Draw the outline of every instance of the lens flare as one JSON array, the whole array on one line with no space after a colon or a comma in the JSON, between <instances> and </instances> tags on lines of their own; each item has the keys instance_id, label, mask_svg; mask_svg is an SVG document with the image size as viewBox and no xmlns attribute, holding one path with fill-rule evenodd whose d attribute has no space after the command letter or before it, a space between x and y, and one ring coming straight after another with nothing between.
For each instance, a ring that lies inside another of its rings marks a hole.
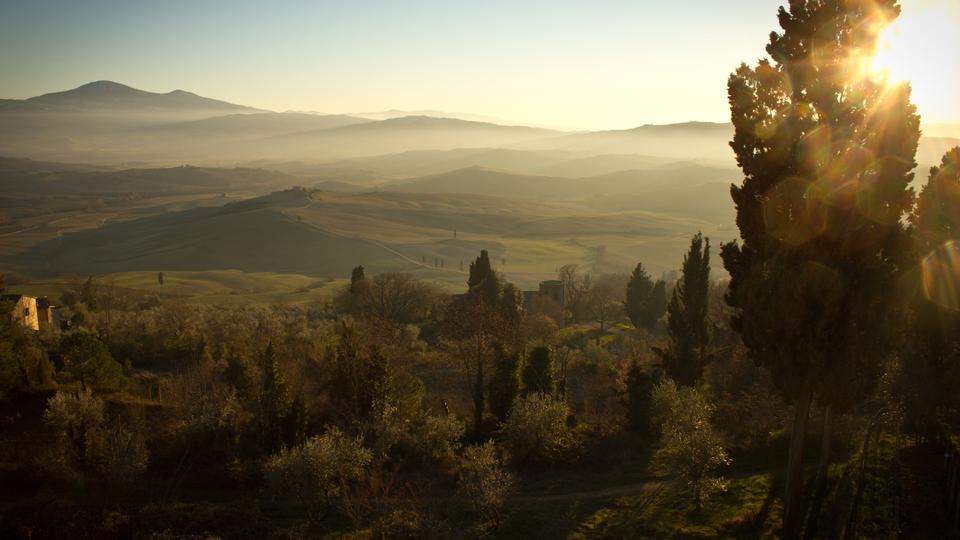
<instances>
[{"instance_id":1,"label":"lens flare","mask_svg":"<svg viewBox=\"0 0 960 540\"><path fill-rule=\"evenodd\" d=\"M921 266L924 295L931 301L944 308L956 311L960 309L960 242L951 240L929 254L924 258Z\"/></svg>"}]
</instances>

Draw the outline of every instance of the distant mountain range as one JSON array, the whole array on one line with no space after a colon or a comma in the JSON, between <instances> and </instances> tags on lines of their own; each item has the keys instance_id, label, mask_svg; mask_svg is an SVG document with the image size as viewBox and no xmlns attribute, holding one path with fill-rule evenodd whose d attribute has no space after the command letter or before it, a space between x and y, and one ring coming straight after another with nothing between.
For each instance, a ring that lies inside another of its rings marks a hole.
<instances>
[{"instance_id":1,"label":"distant mountain range","mask_svg":"<svg viewBox=\"0 0 960 540\"><path fill-rule=\"evenodd\" d=\"M733 155L728 143L732 136L731 124L694 122L669 125L648 125L626 130L575 132L518 125L506 125L500 120L473 115L435 111L390 111L349 115L326 115L290 112L271 112L204 97L178 89L167 93L148 92L110 81L98 81L70 90L19 100L0 100L0 155L44 160L106 164L132 162L162 165L189 163L221 165L259 160L328 163L365 159L379 170L354 169L353 176L362 170L380 175L423 176L473 166L500 168L560 177L582 177L684 160L733 165ZM934 164L946 149L960 142L948 135L956 132L941 124L929 130L938 137L922 140L918 160L923 165ZM438 161L398 167L382 167L383 163L399 164L416 153L418 157L444 158L438 152L460 152L447 166ZM371 159L375 156L388 156L377 166Z\"/></svg>"}]
</instances>

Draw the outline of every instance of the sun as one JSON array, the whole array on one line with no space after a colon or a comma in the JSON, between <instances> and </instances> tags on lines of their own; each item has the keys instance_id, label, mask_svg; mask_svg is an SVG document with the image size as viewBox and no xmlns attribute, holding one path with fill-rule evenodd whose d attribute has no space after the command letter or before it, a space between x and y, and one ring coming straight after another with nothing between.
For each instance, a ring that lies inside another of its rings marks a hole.
<instances>
[{"instance_id":1,"label":"sun","mask_svg":"<svg viewBox=\"0 0 960 540\"><path fill-rule=\"evenodd\" d=\"M960 3L955 0L909 0L903 2L903 14L882 32L875 55L871 62L871 71L886 77L889 82L909 82L913 89L913 100L924 120L943 121L956 121L960 116L960 57L957 44L960 40Z\"/></svg>"}]
</instances>

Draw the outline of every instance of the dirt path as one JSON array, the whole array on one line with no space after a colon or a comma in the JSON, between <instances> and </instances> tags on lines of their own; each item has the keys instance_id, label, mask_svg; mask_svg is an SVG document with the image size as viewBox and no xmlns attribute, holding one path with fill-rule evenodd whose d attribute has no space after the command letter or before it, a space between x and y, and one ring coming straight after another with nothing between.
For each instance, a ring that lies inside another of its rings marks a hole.
<instances>
[{"instance_id":1,"label":"dirt path","mask_svg":"<svg viewBox=\"0 0 960 540\"><path fill-rule=\"evenodd\" d=\"M579 500L600 499L641 494L652 491L652 495L663 490L667 483L667 479L654 477L650 478L640 482L591 490L537 495L521 495L510 499L519 502L553 502L571 500Z\"/></svg>"}]
</instances>

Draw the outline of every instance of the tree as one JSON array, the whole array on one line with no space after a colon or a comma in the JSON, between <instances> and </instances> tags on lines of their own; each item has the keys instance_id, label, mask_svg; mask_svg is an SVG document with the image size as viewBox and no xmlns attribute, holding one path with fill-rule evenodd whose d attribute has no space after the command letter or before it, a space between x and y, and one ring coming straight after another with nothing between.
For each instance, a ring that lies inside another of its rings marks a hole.
<instances>
[{"instance_id":1,"label":"tree","mask_svg":"<svg viewBox=\"0 0 960 540\"><path fill-rule=\"evenodd\" d=\"M552 354L549 348L544 346L540 346L533 349L530 354L523 370L524 395L537 394L553 395L555 389L553 369L553 359Z\"/></svg>"},{"instance_id":2,"label":"tree","mask_svg":"<svg viewBox=\"0 0 960 540\"><path fill-rule=\"evenodd\" d=\"M604 274L595 280L589 292L587 299L590 313L600 326L596 335L596 342L598 346L606 327L606 323L617 318L620 314L619 310L623 307L623 294L626 289L626 276L617 274Z\"/></svg>"},{"instance_id":3,"label":"tree","mask_svg":"<svg viewBox=\"0 0 960 540\"><path fill-rule=\"evenodd\" d=\"M815 394L823 405L846 407L860 400L877 384L880 360L889 353L901 313L894 305L897 276L907 263L902 219L912 204L910 184L919 134L919 119L910 101L909 85L894 85L868 73L869 59L875 52L879 32L901 12L896 1L796 0L778 13L783 32L771 34L767 58L753 68L742 64L729 79L728 90L735 135L732 144L745 180L730 190L737 209L740 243L725 244L720 252L731 280L726 302L738 310L731 323L756 361L770 369L775 383L794 408L787 467L783 536L791 540L800 534L803 448L810 405Z\"/></svg>"},{"instance_id":4,"label":"tree","mask_svg":"<svg viewBox=\"0 0 960 540\"><path fill-rule=\"evenodd\" d=\"M472 509L484 519L493 521L495 525L499 523L508 496L511 492L514 484L512 475L504 470L503 463L493 442L489 441L481 445L466 447L460 466L458 483L459 493L469 504Z\"/></svg>"},{"instance_id":5,"label":"tree","mask_svg":"<svg viewBox=\"0 0 960 540\"><path fill-rule=\"evenodd\" d=\"M444 334L452 343L461 359L467 386L472 397L474 434L479 435L483 429L483 416L486 409L485 405L488 364L491 356L490 348L493 341L509 333L510 325L504 322L500 281L491 267L488 252L484 249L474 262L470 264L467 294L456 298L447 305L442 324Z\"/></svg>"},{"instance_id":6,"label":"tree","mask_svg":"<svg viewBox=\"0 0 960 540\"><path fill-rule=\"evenodd\" d=\"M960 338L955 330L960 323L960 293L954 284L959 267L960 246L957 242L960 237L960 146L945 154L940 165L931 169L927 183L919 194L916 207L911 217L911 228L917 258L922 260L909 299L912 315L909 333L911 339L905 343L902 352L903 403L907 428L919 437L939 436L938 430L953 421L960 402L956 397L956 388L960 378Z\"/></svg>"},{"instance_id":7,"label":"tree","mask_svg":"<svg viewBox=\"0 0 960 540\"><path fill-rule=\"evenodd\" d=\"M700 378L709 358L707 350L710 338L707 324L710 265L710 242L699 233L693 237L689 250L684 257L681 279L675 287L667 309L667 326L669 343L666 349L655 349L663 360L666 373L678 383L687 386L693 386Z\"/></svg>"},{"instance_id":8,"label":"tree","mask_svg":"<svg viewBox=\"0 0 960 540\"><path fill-rule=\"evenodd\" d=\"M543 393L534 393L517 400L501 430L501 435L509 444L512 458L519 462L554 461L563 459L574 446L574 438L567 423L570 412L566 402Z\"/></svg>"},{"instance_id":9,"label":"tree","mask_svg":"<svg viewBox=\"0 0 960 540\"><path fill-rule=\"evenodd\" d=\"M275 351L273 344L269 343L262 356L261 363L263 373L260 409L261 415L260 422L262 442L266 449L275 450L286 443L284 435L286 425L292 409L292 401L286 377Z\"/></svg>"},{"instance_id":10,"label":"tree","mask_svg":"<svg viewBox=\"0 0 960 540\"><path fill-rule=\"evenodd\" d=\"M579 322L586 317L589 306L589 292L592 288L591 279L589 274L581 275L578 271L578 266L574 264L569 264L560 268L558 274L558 278L562 283L564 294L564 306L569 312L574 322Z\"/></svg>"},{"instance_id":11,"label":"tree","mask_svg":"<svg viewBox=\"0 0 960 540\"><path fill-rule=\"evenodd\" d=\"M654 311L655 307L651 301L654 293L654 284L642 264L638 263L631 275L626 288L626 298L624 304L625 310L632 324L637 328L644 328L652 330L662 313L658 314Z\"/></svg>"},{"instance_id":12,"label":"tree","mask_svg":"<svg viewBox=\"0 0 960 540\"><path fill-rule=\"evenodd\" d=\"M6 398L10 393L28 391L39 388L50 387L53 383L53 367L34 333L15 321L11 315L14 305L10 302L0 302L0 400Z\"/></svg>"},{"instance_id":13,"label":"tree","mask_svg":"<svg viewBox=\"0 0 960 540\"><path fill-rule=\"evenodd\" d=\"M359 283L365 280L364 267L361 265L354 268L351 272L351 279L350 288L351 292L355 292L357 288Z\"/></svg>"},{"instance_id":14,"label":"tree","mask_svg":"<svg viewBox=\"0 0 960 540\"><path fill-rule=\"evenodd\" d=\"M632 432L643 437L649 437L651 433L652 393L654 385L654 378L649 372L645 371L638 362L632 362L628 368L624 385L623 404L626 410L627 428Z\"/></svg>"},{"instance_id":15,"label":"tree","mask_svg":"<svg viewBox=\"0 0 960 540\"><path fill-rule=\"evenodd\" d=\"M46 425L52 429L58 438L60 459L70 464L75 464L82 468L92 467L92 449L95 445L94 439L104 423L104 403L100 398L94 397L88 388L75 394L59 392L49 399L43 418Z\"/></svg>"},{"instance_id":16,"label":"tree","mask_svg":"<svg viewBox=\"0 0 960 540\"><path fill-rule=\"evenodd\" d=\"M362 438L350 438L335 427L329 427L322 435L313 437L300 446L282 449L268 460L264 467L264 475L271 491L278 494L294 494L306 510L308 522L315 526L325 518L335 503L343 494L344 487L363 478L372 459L372 453L364 447Z\"/></svg>"},{"instance_id":17,"label":"tree","mask_svg":"<svg viewBox=\"0 0 960 540\"><path fill-rule=\"evenodd\" d=\"M433 307L437 295L434 287L418 280L410 274L391 272L376 274L358 295L359 299L358 313L373 317L382 321L388 321L400 325L416 323L425 319Z\"/></svg>"},{"instance_id":18,"label":"tree","mask_svg":"<svg viewBox=\"0 0 960 540\"><path fill-rule=\"evenodd\" d=\"M491 413L501 422L505 421L520 391L520 377L521 357L519 353L509 353L501 342L494 345L495 355L493 373L488 384L489 408Z\"/></svg>"},{"instance_id":19,"label":"tree","mask_svg":"<svg viewBox=\"0 0 960 540\"><path fill-rule=\"evenodd\" d=\"M62 339L60 349L65 369L73 378L81 383L81 388L86 389L88 385L109 390L116 390L123 386L126 381L122 373L122 368L119 363L114 360L106 346L93 334L83 331L71 333Z\"/></svg>"},{"instance_id":20,"label":"tree","mask_svg":"<svg viewBox=\"0 0 960 540\"><path fill-rule=\"evenodd\" d=\"M472 299L488 306L497 306L500 300L501 294L499 279L491 265L487 250L481 250L480 254L475 261L471 263L469 268L468 287L467 295Z\"/></svg>"},{"instance_id":21,"label":"tree","mask_svg":"<svg viewBox=\"0 0 960 540\"><path fill-rule=\"evenodd\" d=\"M672 380L666 379L654 387L652 398L656 420L660 426L661 438L661 447L655 456L661 461L693 490L696 509L700 510L703 502L712 492L726 490L726 482L713 474L716 468L732 463L722 445L721 438L711 424L714 407L698 389L679 386Z\"/></svg>"}]
</instances>

